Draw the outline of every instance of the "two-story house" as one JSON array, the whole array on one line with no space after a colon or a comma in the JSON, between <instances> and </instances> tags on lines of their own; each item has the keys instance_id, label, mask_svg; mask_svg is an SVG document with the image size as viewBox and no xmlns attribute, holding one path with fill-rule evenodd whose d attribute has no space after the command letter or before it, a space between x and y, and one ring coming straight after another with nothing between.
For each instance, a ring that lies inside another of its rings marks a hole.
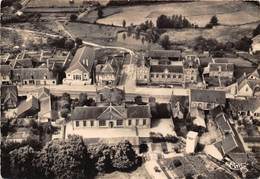
<instances>
[{"instance_id":1,"label":"two-story house","mask_svg":"<svg viewBox=\"0 0 260 179\"><path fill-rule=\"evenodd\" d=\"M75 55L72 60L68 68L65 72L66 74L66 78L63 79L63 84L74 85L84 85L91 84L93 75L92 76L93 70L93 66L95 58L95 49L91 48L92 47L83 46L77 50Z\"/></svg>"},{"instance_id":2,"label":"two-story house","mask_svg":"<svg viewBox=\"0 0 260 179\"><path fill-rule=\"evenodd\" d=\"M214 63L209 63L207 67L205 68L204 69L203 73L204 83L205 83L209 86L226 86L232 83L234 79L234 64L232 63L212 62Z\"/></svg>"},{"instance_id":3,"label":"two-story house","mask_svg":"<svg viewBox=\"0 0 260 179\"><path fill-rule=\"evenodd\" d=\"M95 75L96 77L96 84L99 85L103 86L106 85L116 85L119 79L120 75L121 67L118 61L114 59L111 59L104 64L100 64L96 65Z\"/></svg>"},{"instance_id":4,"label":"two-story house","mask_svg":"<svg viewBox=\"0 0 260 179\"><path fill-rule=\"evenodd\" d=\"M57 80L55 75L54 74L49 68L45 67L39 67L37 68L16 68L12 70L12 81L15 83L25 85L55 85L57 84Z\"/></svg>"},{"instance_id":5,"label":"two-story house","mask_svg":"<svg viewBox=\"0 0 260 179\"><path fill-rule=\"evenodd\" d=\"M190 112L192 109L211 110L221 105L224 106L225 106L226 100L225 91L210 90L202 89L191 89L190 91L189 100L190 108Z\"/></svg>"},{"instance_id":6,"label":"two-story house","mask_svg":"<svg viewBox=\"0 0 260 179\"><path fill-rule=\"evenodd\" d=\"M151 124L151 114L149 105L143 105L121 106L115 106L109 105L111 106L96 106L88 107L90 106L81 107L77 107L72 111L71 118L74 131L75 130L85 128L136 128L134 127L141 128L150 128Z\"/></svg>"}]
</instances>

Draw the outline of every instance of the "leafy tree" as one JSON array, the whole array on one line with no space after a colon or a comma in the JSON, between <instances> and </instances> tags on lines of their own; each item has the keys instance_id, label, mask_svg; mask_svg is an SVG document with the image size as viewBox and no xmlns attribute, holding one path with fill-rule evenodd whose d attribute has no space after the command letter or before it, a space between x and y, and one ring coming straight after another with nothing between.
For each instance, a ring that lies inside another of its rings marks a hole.
<instances>
[{"instance_id":1,"label":"leafy tree","mask_svg":"<svg viewBox=\"0 0 260 179\"><path fill-rule=\"evenodd\" d=\"M12 174L12 176L16 176L18 178L33 178L34 173L33 170L33 161L35 158L35 154L36 154L33 148L27 145L28 146L21 147L10 152L10 167Z\"/></svg>"},{"instance_id":2,"label":"leafy tree","mask_svg":"<svg viewBox=\"0 0 260 179\"><path fill-rule=\"evenodd\" d=\"M75 42L71 39L69 39L65 41L65 49L70 50L74 48Z\"/></svg>"},{"instance_id":3,"label":"leafy tree","mask_svg":"<svg viewBox=\"0 0 260 179\"><path fill-rule=\"evenodd\" d=\"M90 156L89 156L93 163L93 166L95 166L95 170L99 172L110 172L114 170L114 169L112 166L112 154L113 152L111 147L105 144L101 143L102 144L95 144L88 147L88 151Z\"/></svg>"},{"instance_id":4,"label":"leafy tree","mask_svg":"<svg viewBox=\"0 0 260 179\"><path fill-rule=\"evenodd\" d=\"M240 40L236 42L235 46L237 50L245 51L249 51L250 48L253 41L251 41L253 40L245 36L244 37L240 39Z\"/></svg>"},{"instance_id":5,"label":"leafy tree","mask_svg":"<svg viewBox=\"0 0 260 179\"><path fill-rule=\"evenodd\" d=\"M257 25L259 26L255 27L257 28L253 30L253 37L254 37L260 34L260 24Z\"/></svg>"},{"instance_id":6,"label":"leafy tree","mask_svg":"<svg viewBox=\"0 0 260 179\"><path fill-rule=\"evenodd\" d=\"M218 19L216 15L215 15L211 18L210 23L211 24L214 26L218 25L219 23L218 24Z\"/></svg>"},{"instance_id":7,"label":"leafy tree","mask_svg":"<svg viewBox=\"0 0 260 179\"><path fill-rule=\"evenodd\" d=\"M82 137L74 135L72 136L68 136L68 139L65 141L52 141L47 144L43 149L38 156L36 165L42 175L50 178L54 178L53 177L66 179L67 178L88 178L89 174L89 168L88 164L89 158L87 152L87 148L83 141Z\"/></svg>"},{"instance_id":8,"label":"leafy tree","mask_svg":"<svg viewBox=\"0 0 260 179\"><path fill-rule=\"evenodd\" d=\"M114 153L112 162L112 166L116 169L120 171L128 171L134 169L135 166L136 168L137 162L136 154L132 147L132 144L128 141L122 141L117 145L113 147Z\"/></svg>"},{"instance_id":9,"label":"leafy tree","mask_svg":"<svg viewBox=\"0 0 260 179\"><path fill-rule=\"evenodd\" d=\"M64 109L61 109L60 113L61 117L66 118L67 118L67 117L70 112L71 111L67 108L62 108Z\"/></svg>"},{"instance_id":10,"label":"leafy tree","mask_svg":"<svg viewBox=\"0 0 260 179\"><path fill-rule=\"evenodd\" d=\"M164 35L160 40L160 43L163 48L167 50L168 49L169 49L171 42L170 44L169 36L168 35Z\"/></svg>"},{"instance_id":11,"label":"leafy tree","mask_svg":"<svg viewBox=\"0 0 260 179\"><path fill-rule=\"evenodd\" d=\"M143 96L137 96L134 98L135 104L142 105L143 104L142 97Z\"/></svg>"},{"instance_id":12,"label":"leafy tree","mask_svg":"<svg viewBox=\"0 0 260 179\"><path fill-rule=\"evenodd\" d=\"M80 93L79 98L79 106L82 106L87 105L88 101L87 94L85 93Z\"/></svg>"},{"instance_id":13,"label":"leafy tree","mask_svg":"<svg viewBox=\"0 0 260 179\"><path fill-rule=\"evenodd\" d=\"M78 38L76 38L75 41L76 45L79 46L83 44L82 39Z\"/></svg>"},{"instance_id":14,"label":"leafy tree","mask_svg":"<svg viewBox=\"0 0 260 179\"><path fill-rule=\"evenodd\" d=\"M126 22L127 21L123 20L122 25L124 28L126 26Z\"/></svg>"},{"instance_id":15,"label":"leafy tree","mask_svg":"<svg viewBox=\"0 0 260 179\"><path fill-rule=\"evenodd\" d=\"M75 22L77 20L78 16L75 14L71 14L70 17L70 21Z\"/></svg>"}]
</instances>

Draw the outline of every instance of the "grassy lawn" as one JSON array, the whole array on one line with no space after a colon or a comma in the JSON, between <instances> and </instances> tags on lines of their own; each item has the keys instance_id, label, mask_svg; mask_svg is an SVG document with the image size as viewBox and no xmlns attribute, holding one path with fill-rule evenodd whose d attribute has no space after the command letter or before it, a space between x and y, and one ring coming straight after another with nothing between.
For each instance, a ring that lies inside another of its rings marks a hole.
<instances>
[{"instance_id":1,"label":"grassy lawn","mask_svg":"<svg viewBox=\"0 0 260 179\"><path fill-rule=\"evenodd\" d=\"M69 22L65 26L66 29L75 36L81 38L85 40L93 41L97 40L98 41L109 41L115 39L118 31L122 30L123 29L119 27L105 26L100 25L83 23Z\"/></svg>"},{"instance_id":2,"label":"grassy lawn","mask_svg":"<svg viewBox=\"0 0 260 179\"><path fill-rule=\"evenodd\" d=\"M219 26L215 27L212 29L195 29L175 30L167 30L166 34L170 36L170 40L174 42L190 43L197 37L202 36L206 38L214 38L221 42L233 41L233 42L238 40L245 36L246 36L250 37L253 31L259 23L254 23L250 24L237 26Z\"/></svg>"},{"instance_id":3,"label":"grassy lawn","mask_svg":"<svg viewBox=\"0 0 260 179\"><path fill-rule=\"evenodd\" d=\"M134 171L130 173L118 172L118 171L108 174L106 174L102 176L97 176L96 179L151 179L151 178L147 172L144 166L142 166L138 168Z\"/></svg>"},{"instance_id":4,"label":"grassy lawn","mask_svg":"<svg viewBox=\"0 0 260 179\"><path fill-rule=\"evenodd\" d=\"M211 2L197 2L179 3L175 3L155 4L147 5L127 6L121 7L121 12L107 17L102 19L98 20L98 23L119 25L121 26L124 19L126 20L127 25L134 24L139 24L147 20L151 20L155 23L158 16L164 14L170 16L174 14L180 14L188 18L191 22L199 25L200 26L205 26L213 15L217 15L219 19L220 23L225 24L233 25L242 24L250 22L254 22L260 20L260 16L258 7L251 4L250 3L240 2L213 1ZM115 7L108 7L109 9L112 8L113 9Z\"/></svg>"}]
</instances>

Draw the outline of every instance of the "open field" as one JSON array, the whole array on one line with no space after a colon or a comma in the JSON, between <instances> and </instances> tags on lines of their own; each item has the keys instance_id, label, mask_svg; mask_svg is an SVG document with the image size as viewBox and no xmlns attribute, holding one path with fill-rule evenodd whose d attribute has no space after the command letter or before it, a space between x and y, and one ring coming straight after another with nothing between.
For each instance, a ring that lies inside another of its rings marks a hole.
<instances>
[{"instance_id":1,"label":"open field","mask_svg":"<svg viewBox=\"0 0 260 179\"><path fill-rule=\"evenodd\" d=\"M171 30L167 30L166 34L168 34L173 42L181 42L185 43L186 42L190 43L192 41L197 37L202 36L205 38L212 38L216 39L221 42L225 42L229 41L233 42L238 40L245 36L251 37L253 29L255 29L260 22L258 23L254 23L245 25L235 26L218 26L211 29L193 29L175 30L169 29Z\"/></svg>"},{"instance_id":2,"label":"open field","mask_svg":"<svg viewBox=\"0 0 260 179\"><path fill-rule=\"evenodd\" d=\"M109 174L105 174L102 176L97 176L96 179L124 179L122 178L127 179L151 179L151 178L146 170L144 166L140 166L142 167L137 168L135 171L127 173L128 172L119 172L117 171Z\"/></svg>"},{"instance_id":3,"label":"open field","mask_svg":"<svg viewBox=\"0 0 260 179\"><path fill-rule=\"evenodd\" d=\"M121 8L121 12L105 18L98 20L98 23L107 24L122 25L122 22L125 18L127 25L134 24L139 24L147 20L151 20L155 23L158 16L164 14L170 16L174 14L180 14L188 18L191 22L199 25L200 26L205 26L209 21L212 16L216 14L221 24L229 24L233 25L242 24L250 22L254 22L260 20L260 12L258 7L253 5L249 3L241 2L235 1L237 2L217 1L210 2L198 2L176 3L170 3L160 4L131 6L126 6ZM112 6L107 8L113 8Z\"/></svg>"},{"instance_id":4,"label":"open field","mask_svg":"<svg viewBox=\"0 0 260 179\"><path fill-rule=\"evenodd\" d=\"M119 27L105 26L92 24L82 23L73 23L69 22L71 23L66 23L65 28L66 29L73 35L76 37L82 38L83 40L87 40L92 41L99 40L110 41L116 38L118 30L119 31L123 29Z\"/></svg>"},{"instance_id":5,"label":"open field","mask_svg":"<svg viewBox=\"0 0 260 179\"><path fill-rule=\"evenodd\" d=\"M83 5L83 2L89 1L91 0L74 0L74 3L72 4L71 5L69 0L32 0L28 3L28 7L72 7L79 6ZM105 5L107 4L109 0L98 0L100 4Z\"/></svg>"}]
</instances>

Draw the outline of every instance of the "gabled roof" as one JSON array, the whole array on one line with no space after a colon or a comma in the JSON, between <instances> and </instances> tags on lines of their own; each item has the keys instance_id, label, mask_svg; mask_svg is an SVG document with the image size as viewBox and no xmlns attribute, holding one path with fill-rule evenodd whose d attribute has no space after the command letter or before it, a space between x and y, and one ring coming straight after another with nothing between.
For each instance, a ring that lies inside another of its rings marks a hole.
<instances>
[{"instance_id":1,"label":"gabled roof","mask_svg":"<svg viewBox=\"0 0 260 179\"><path fill-rule=\"evenodd\" d=\"M259 67L254 71L252 71L254 72L249 75L252 76L253 76L257 78L260 78L260 67Z\"/></svg>"},{"instance_id":2,"label":"gabled roof","mask_svg":"<svg viewBox=\"0 0 260 179\"><path fill-rule=\"evenodd\" d=\"M81 71L83 71L85 73L90 73L92 69L95 58L95 50L93 48L85 46L83 46L77 50L75 55L74 56L72 61L71 62L69 67L66 71L66 72L70 72L75 70L78 69ZM84 61L85 59L87 63L85 64L84 65Z\"/></svg>"},{"instance_id":3,"label":"gabled roof","mask_svg":"<svg viewBox=\"0 0 260 179\"><path fill-rule=\"evenodd\" d=\"M43 98L51 96L50 95L50 90L48 88L44 87L43 87L39 89L38 94L38 99L41 100Z\"/></svg>"},{"instance_id":4,"label":"gabled roof","mask_svg":"<svg viewBox=\"0 0 260 179\"><path fill-rule=\"evenodd\" d=\"M254 111L258 109L259 107L260 109L260 98L249 98L245 100L235 99L229 99L229 104L232 111L237 111L235 112L242 111Z\"/></svg>"},{"instance_id":5,"label":"gabled roof","mask_svg":"<svg viewBox=\"0 0 260 179\"><path fill-rule=\"evenodd\" d=\"M9 100L11 100L15 102L16 104L18 101L18 93L17 86L13 85L1 85L1 101L3 104Z\"/></svg>"},{"instance_id":6,"label":"gabled roof","mask_svg":"<svg viewBox=\"0 0 260 179\"><path fill-rule=\"evenodd\" d=\"M226 100L225 93L225 91L210 90L200 89L191 89L190 93L190 97L192 102L203 102L219 104L225 104Z\"/></svg>"},{"instance_id":7,"label":"gabled roof","mask_svg":"<svg viewBox=\"0 0 260 179\"><path fill-rule=\"evenodd\" d=\"M111 105L107 107L101 106L93 106L77 107L72 111L71 118L73 120L85 120L92 119L103 120L118 119L137 118L149 118L151 117L150 108L148 105L128 106L129 107L119 106L111 106Z\"/></svg>"},{"instance_id":8,"label":"gabled roof","mask_svg":"<svg viewBox=\"0 0 260 179\"><path fill-rule=\"evenodd\" d=\"M108 106L104 112L97 117L98 120L120 120L120 119L122 120L126 118L126 109L123 107L119 106L115 106L115 107L111 105L109 106Z\"/></svg>"},{"instance_id":9,"label":"gabled roof","mask_svg":"<svg viewBox=\"0 0 260 179\"><path fill-rule=\"evenodd\" d=\"M0 70L1 75L8 76L10 76L11 72L11 68L12 69L10 65L1 65Z\"/></svg>"},{"instance_id":10,"label":"gabled roof","mask_svg":"<svg viewBox=\"0 0 260 179\"><path fill-rule=\"evenodd\" d=\"M255 88L256 87L260 87L260 80L255 80L246 79L242 80L239 84L238 82L238 90L242 89L245 85L248 85L253 91Z\"/></svg>"}]
</instances>

